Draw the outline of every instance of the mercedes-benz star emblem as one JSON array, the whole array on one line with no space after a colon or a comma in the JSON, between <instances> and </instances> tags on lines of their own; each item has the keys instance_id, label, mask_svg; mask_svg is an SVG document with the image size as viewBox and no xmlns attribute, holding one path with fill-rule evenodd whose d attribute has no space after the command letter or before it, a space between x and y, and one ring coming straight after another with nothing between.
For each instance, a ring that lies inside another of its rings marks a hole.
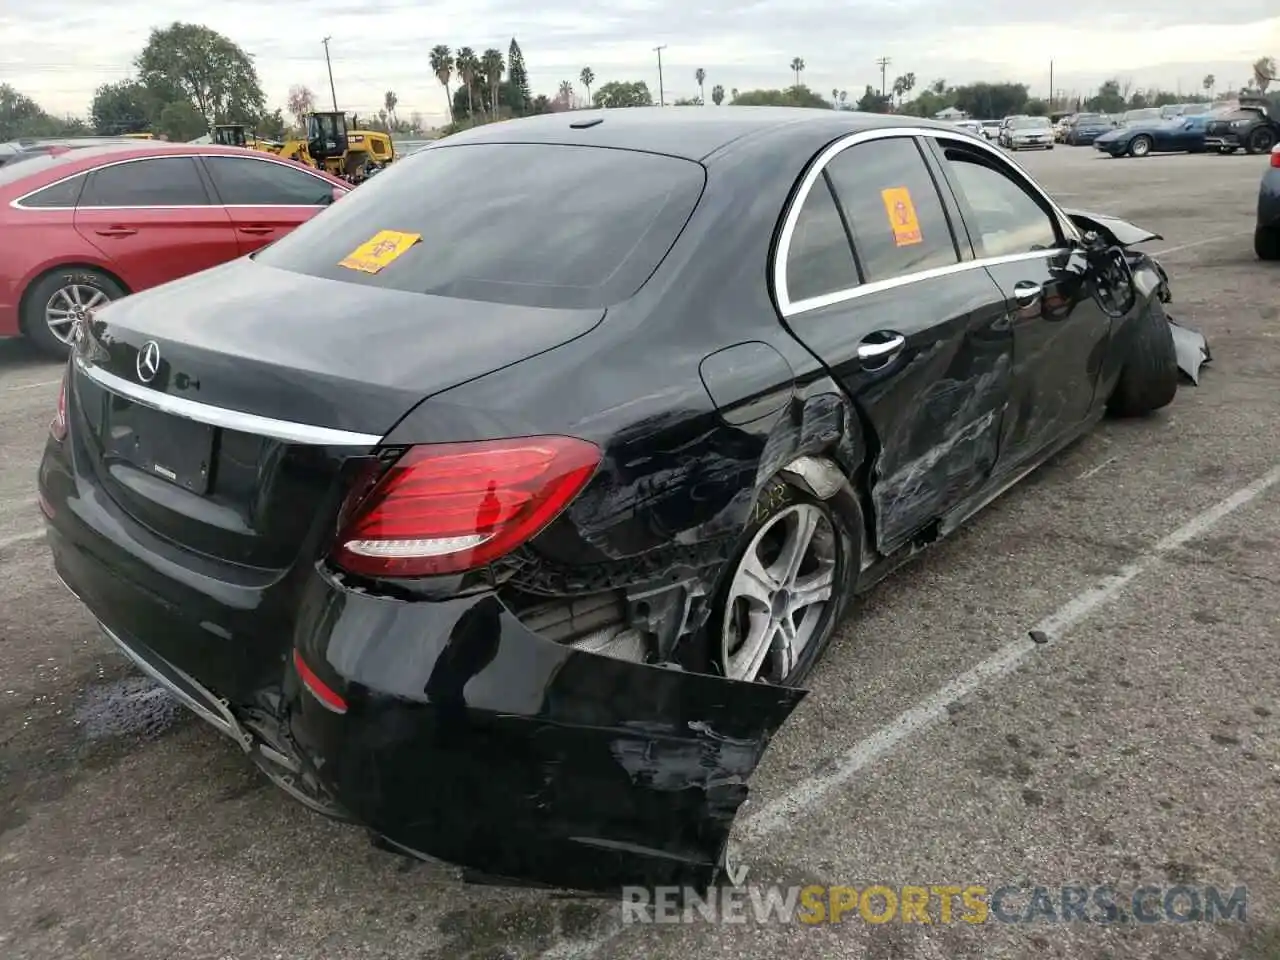
<instances>
[{"instance_id":1,"label":"mercedes-benz star emblem","mask_svg":"<svg viewBox=\"0 0 1280 960\"><path fill-rule=\"evenodd\" d=\"M158 344L154 341L147 341L138 352L136 360L136 370L138 378L142 383L150 383L159 372L160 362L160 350Z\"/></svg>"}]
</instances>

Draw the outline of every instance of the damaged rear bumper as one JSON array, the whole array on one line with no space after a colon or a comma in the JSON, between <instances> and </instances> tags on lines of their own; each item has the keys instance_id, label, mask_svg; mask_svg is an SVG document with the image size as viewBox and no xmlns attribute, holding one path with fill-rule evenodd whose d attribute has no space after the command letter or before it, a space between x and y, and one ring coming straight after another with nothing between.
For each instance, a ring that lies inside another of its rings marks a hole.
<instances>
[{"instance_id":1,"label":"damaged rear bumper","mask_svg":"<svg viewBox=\"0 0 1280 960\"><path fill-rule=\"evenodd\" d=\"M221 679L238 676L245 642L216 644L199 616L156 598L139 544L132 541L130 563L112 561L120 548L53 494L60 509L48 527L57 573L130 659L233 741L279 786L314 810L360 824L402 852L452 863L499 880L608 893L629 885L676 884L707 888L725 879L729 831L769 741L806 694L804 690L749 683L602 656L546 639L530 630L490 592L442 601L385 597L350 588L319 567L308 572L290 636L258 639L275 649L276 679L247 698L222 694ZM294 653L310 673L341 698L341 712L318 699L295 667Z\"/></svg>"}]
</instances>

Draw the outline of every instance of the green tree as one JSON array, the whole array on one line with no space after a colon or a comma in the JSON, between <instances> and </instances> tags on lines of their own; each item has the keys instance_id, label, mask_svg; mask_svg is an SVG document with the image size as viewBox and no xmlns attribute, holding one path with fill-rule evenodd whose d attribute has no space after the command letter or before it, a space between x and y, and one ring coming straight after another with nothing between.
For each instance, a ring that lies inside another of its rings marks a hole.
<instances>
[{"instance_id":1,"label":"green tree","mask_svg":"<svg viewBox=\"0 0 1280 960\"><path fill-rule=\"evenodd\" d=\"M1205 92L1206 96L1212 97L1214 88L1216 83L1216 78L1214 74L1207 74L1202 81L1202 86Z\"/></svg>"},{"instance_id":2,"label":"green tree","mask_svg":"<svg viewBox=\"0 0 1280 960\"><path fill-rule=\"evenodd\" d=\"M1048 103L1044 100L1039 98L1028 100L1023 111L1031 116L1046 116L1050 112Z\"/></svg>"},{"instance_id":3,"label":"green tree","mask_svg":"<svg viewBox=\"0 0 1280 960\"><path fill-rule=\"evenodd\" d=\"M736 91L731 105L752 106L787 106L831 109L833 105L806 86L800 85L783 90L777 89L761 89L745 91Z\"/></svg>"},{"instance_id":4,"label":"green tree","mask_svg":"<svg viewBox=\"0 0 1280 960\"><path fill-rule=\"evenodd\" d=\"M498 117L499 93L502 76L506 69L506 65L501 51L495 48L487 48L481 58L481 73L486 81L488 86L487 96L484 102L494 118Z\"/></svg>"},{"instance_id":5,"label":"green tree","mask_svg":"<svg viewBox=\"0 0 1280 960\"><path fill-rule=\"evenodd\" d=\"M96 91L90 109L90 115L93 126L98 134L109 136L150 131L153 116L156 112L154 103L146 87L137 81L127 80L116 83L100 85Z\"/></svg>"},{"instance_id":6,"label":"green tree","mask_svg":"<svg viewBox=\"0 0 1280 960\"><path fill-rule=\"evenodd\" d=\"M530 99L530 113L535 115L551 113L551 103L548 97L542 93Z\"/></svg>"},{"instance_id":7,"label":"green tree","mask_svg":"<svg viewBox=\"0 0 1280 960\"><path fill-rule=\"evenodd\" d=\"M592 103L591 87L595 80L595 76L593 70L588 66L583 68L580 74L579 79L586 90L587 102Z\"/></svg>"},{"instance_id":8,"label":"green tree","mask_svg":"<svg viewBox=\"0 0 1280 960\"><path fill-rule=\"evenodd\" d=\"M398 97L394 91L389 89L384 94L384 108L390 118L391 126L395 126L397 122L395 112L398 101Z\"/></svg>"},{"instance_id":9,"label":"green tree","mask_svg":"<svg viewBox=\"0 0 1280 960\"><path fill-rule=\"evenodd\" d=\"M467 45L458 50L455 59L455 65L460 79L464 85L467 94L468 116L474 115L473 88L480 73L480 63L473 49Z\"/></svg>"},{"instance_id":10,"label":"green tree","mask_svg":"<svg viewBox=\"0 0 1280 960\"><path fill-rule=\"evenodd\" d=\"M1086 107L1089 111L1105 113L1120 113L1126 108L1126 101L1120 90L1120 84L1118 80L1112 79L1103 83L1099 88L1097 94L1086 101Z\"/></svg>"},{"instance_id":11,"label":"green tree","mask_svg":"<svg viewBox=\"0 0 1280 960\"><path fill-rule=\"evenodd\" d=\"M526 66L521 49L516 39L513 37L508 49L507 62L509 83L506 102L516 116L522 115L532 110L534 98L532 94Z\"/></svg>"},{"instance_id":12,"label":"green tree","mask_svg":"<svg viewBox=\"0 0 1280 960\"><path fill-rule=\"evenodd\" d=\"M1025 112L1025 107L1029 98L1029 90L1026 84L1000 83L988 83L982 82L957 87L952 90L953 106L972 117L997 118Z\"/></svg>"},{"instance_id":13,"label":"green tree","mask_svg":"<svg viewBox=\"0 0 1280 960\"><path fill-rule=\"evenodd\" d=\"M190 103L202 119L206 130L219 123L256 121L265 111L265 99L256 71L248 54L224 36L202 25L174 22L169 27L152 29L148 42L135 62L142 82L159 102L170 103L180 97Z\"/></svg>"},{"instance_id":14,"label":"green tree","mask_svg":"<svg viewBox=\"0 0 1280 960\"><path fill-rule=\"evenodd\" d=\"M202 115L190 101L183 99L171 101L162 109L155 125L156 132L175 142L187 142L206 135L210 129Z\"/></svg>"},{"instance_id":15,"label":"green tree","mask_svg":"<svg viewBox=\"0 0 1280 960\"><path fill-rule=\"evenodd\" d=\"M854 110L869 113L889 113L890 96L880 94L872 85L866 84L864 93L855 104Z\"/></svg>"},{"instance_id":16,"label":"green tree","mask_svg":"<svg viewBox=\"0 0 1280 960\"><path fill-rule=\"evenodd\" d=\"M702 67L695 70L694 76L699 88L699 98L700 103L705 104L705 94L704 87L706 76L706 72Z\"/></svg>"},{"instance_id":17,"label":"green tree","mask_svg":"<svg viewBox=\"0 0 1280 960\"><path fill-rule=\"evenodd\" d=\"M8 84L0 84L0 141L24 137L49 137L81 135L88 132L83 121L70 117L59 118L49 115L31 98L21 93Z\"/></svg>"},{"instance_id":18,"label":"green tree","mask_svg":"<svg viewBox=\"0 0 1280 960\"><path fill-rule=\"evenodd\" d=\"M794 77L794 87L801 87L801 75L806 67L805 61L799 57L794 57L790 63L790 68Z\"/></svg>"},{"instance_id":19,"label":"green tree","mask_svg":"<svg viewBox=\"0 0 1280 960\"><path fill-rule=\"evenodd\" d=\"M285 117L282 109L278 108L268 113L264 114L258 122L254 131L257 135L274 140L284 140L288 126L288 122Z\"/></svg>"},{"instance_id":20,"label":"green tree","mask_svg":"<svg viewBox=\"0 0 1280 960\"><path fill-rule=\"evenodd\" d=\"M455 63L451 50L447 45L441 44L432 48L429 55L429 64L438 81L444 88L449 106L451 122L457 120L453 108L454 99L449 90L449 84Z\"/></svg>"},{"instance_id":21,"label":"green tree","mask_svg":"<svg viewBox=\"0 0 1280 960\"><path fill-rule=\"evenodd\" d=\"M598 107L625 107L652 106L654 102L651 92L644 81L628 82L612 81L600 87L593 96L593 104Z\"/></svg>"},{"instance_id":22,"label":"green tree","mask_svg":"<svg viewBox=\"0 0 1280 960\"><path fill-rule=\"evenodd\" d=\"M716 84L718 85L713 86L712 95L712 101L717 106L721 105L725 97L725 91L722 85Z\"/></svg>"}]
</instances>

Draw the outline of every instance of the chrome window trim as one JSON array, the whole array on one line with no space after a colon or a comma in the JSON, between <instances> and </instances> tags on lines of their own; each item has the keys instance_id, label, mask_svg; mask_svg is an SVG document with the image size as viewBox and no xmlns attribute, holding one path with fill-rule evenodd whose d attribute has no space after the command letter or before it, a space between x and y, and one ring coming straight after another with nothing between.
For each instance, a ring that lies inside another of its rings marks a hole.
<instances>
[{"instance_id":1,"label":"chrome window trim","mask_svg":"<svg viewBox=\"0 0 1280 960\"><path fill-rule=\"evenodd\" d=\"M286 421L219 407L163 393L131 382L87 362L77 353L74 359L77 367L86 377L110 392L165 413L208 425L287 442L321 446L372 447L382 442L382 436Z\"/></svg>"},{"instance_id":2,"label":"chrome window trim","mask_svg":"<svg viewBox=\"0 0 1280 960\"><path fill-rule=\"evenodd\" d=\"M340 186L304 168L270 155L256 156L240 156L223 153L195 153L179 153L129 157L108 162L75 172L30 191L9 202L9 206L14 209L37 213L48 211L63 211L79 208L66 206L44 207L29 207L22 204L27 198L82 175L87 176L110 167L150 160L179 158L200 159L224 157L270 163L306 174L332 188ZM294 209L304 204L225 204L212 202L207 204L187 205L85 206L85 210L152 210L263 209ZM320 208L324 204L314 204Z\"/></svg>"},{"instance_id":3,"label":"chrome window trim","mask_svg":"<svg viewBox=\"0 0 1280 960\"><path fill-rule=\"evenodd\" d=\"M775 254L772 270L775 295L783 318L912 283L992 265L1042 258L1063 252L1062 249L1034 251L998 257L979 258L937 268L907 274L796 301L790 299L786 277L786 264L799 215L813 186L830 162L846 150L861 144L883 139L910 138L926 138L955 140L989 155L1014 170L1052 212L1064 236L1079 240L1079 232L1060 206L1023 170L1000 150L984 140L959 130L904 126L863 131L847 135L827 147L810 166L786 213Z\"/></svg>"}]
</instances>

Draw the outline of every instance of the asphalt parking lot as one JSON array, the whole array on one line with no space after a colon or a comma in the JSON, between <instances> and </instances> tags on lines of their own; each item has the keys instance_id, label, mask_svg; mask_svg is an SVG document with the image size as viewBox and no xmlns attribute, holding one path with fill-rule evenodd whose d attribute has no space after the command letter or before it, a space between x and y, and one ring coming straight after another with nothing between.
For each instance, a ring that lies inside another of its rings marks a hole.
<instances>
[{"instance_id":1,"label":"asphalt parking lot","mask_svg":"<svg viewBox=\"0 0 1280 960\"><path fill-rule=\"evenodd\" d=\"M727 924L622 925L618 905L458 883L452 868L408 862L373 849L359 831L326 822L278 793L227 743L142 681L95 633L89 618L52 577L32 489L61 370L17 342L0 343L0 890L0 954L9 959L436 958L798 958L1280 957L1280 347L1280 268L1255 261L1250 240L1262 158L1192 155L1113 161L1084 148L1058 150L1017 156L1064 204L1120 215L1165 236L1152 244L1173 278L1172 316L1206 333L1214 355L1198 387L1185 386L1172 406L1146 422L1109 422L994 504L965 530L880 586L845 625L812 683L812 693L770 749L741 818L741 851L753 884L1063 886L1248 886L1246 923L866 923L854 914L841 925Z\"/></svg>"}]
</instances>

